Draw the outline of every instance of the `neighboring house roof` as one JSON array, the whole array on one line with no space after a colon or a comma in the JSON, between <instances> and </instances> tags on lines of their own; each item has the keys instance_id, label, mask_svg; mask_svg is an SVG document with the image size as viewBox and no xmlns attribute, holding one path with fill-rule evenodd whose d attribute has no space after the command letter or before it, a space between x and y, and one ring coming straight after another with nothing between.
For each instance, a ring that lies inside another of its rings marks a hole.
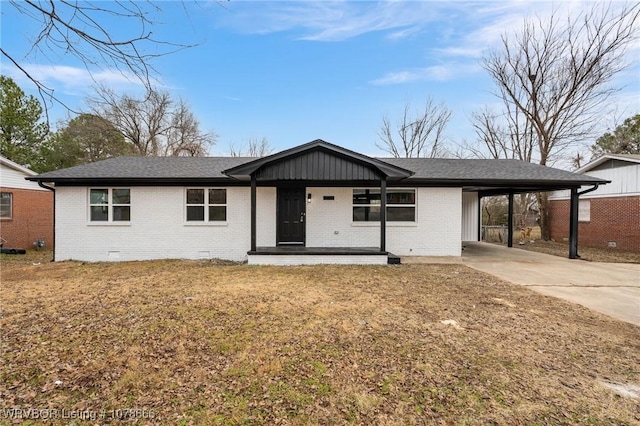
<instances>
[{"instance_id":1,"label":"neighboring house roof","mask_svg":"<svg viewBox=\"0 0 640 426\"><path fill-rule=\"evenodd\" d=\"M34 176L38 174L37 173L3 156L0 156L0 163L4 166L8 167L26 174L30 176Z\"/></svg>"},{"instance_id":2,"label":"neighboring house roof","mask_svg":"<svg viewBox=\"0 0 640 426\"><path fill-rule=\"evenodd\" d=\"M616 160L630 163L631 164L640 164L640 154L605 154L600 157L594 160L582 167L576 170L576 173L584 173L593 169L597 167L610 160Z\"/></svg>"},{"instance_id":3,"label":"neighboring house roof","mask_svg":"<svg viewBox=\"0 0 640 426\"><path fill-rule=\"evenodd\" d=\"M153 184L205 184L209 183L246 184L228 176L224 173L243 178L266 165L319 148L325 149L383 172L383 175L409 176L400 182L434 186L462 186L467 190L488 190L494 188L517 188L522 191L549 190L608 183L606 180L516 160L401 158L374 159L319 140L265 158L231 157L120 157L60 170L44 173L26 179L75 185L103 183L108 184L126 183Z\"/></svg>"}]
</instances>

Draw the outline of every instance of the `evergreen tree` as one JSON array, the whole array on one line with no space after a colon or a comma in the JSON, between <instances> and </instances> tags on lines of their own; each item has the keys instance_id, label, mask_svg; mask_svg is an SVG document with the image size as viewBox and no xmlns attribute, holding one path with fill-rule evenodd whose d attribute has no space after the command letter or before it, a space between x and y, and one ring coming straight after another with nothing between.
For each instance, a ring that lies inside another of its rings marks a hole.
<instances>
[{"instance_id":1,"label":"evergreen tree","mask_svg":"<svg viewBox=\"0 0 640 426\"><path fill-rule=\"evenodd\" d=\"M598 139L591 149L594 158L606 153L615 154L640 154L640 113L628 118L620 126L616 127L612 133L606 133Z\"/></svg>"},{"instance_id":2,"label":"evergreen tree","mask_svg":"<svg viewBox=\"0 0 640 426\"><path fill-rule=\"evenodd\" d=\"M135 147L131 144L126 142L124 136L108 121L98 116L90 114L81 114L71 120L62 128L52 135L45 157L48 169L59 169L102 160L123 155L131 155L135 153Z\"/></svg>"},{"instance_id":3,"label":"evergreen tree","mask_svg":"<svg viewBox=\"0 0 640 426\"><path fill-rule=\"evenodd\" d=\"M46 168L43 156L43 150L46 144L48 131L48 125L42 120L43 110L39 101L31 95L27 96L22 90L10 77L0 76L0 154L19 164L23 165L36 171L42 171Z\"/></svg>"}]
</instances>

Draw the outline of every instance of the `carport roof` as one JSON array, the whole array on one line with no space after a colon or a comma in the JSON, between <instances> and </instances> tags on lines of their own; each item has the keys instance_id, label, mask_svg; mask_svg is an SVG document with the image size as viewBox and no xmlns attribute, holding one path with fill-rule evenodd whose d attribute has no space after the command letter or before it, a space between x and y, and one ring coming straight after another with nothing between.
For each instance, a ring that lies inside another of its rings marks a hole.
<instances>
[{"instance_id":1,"label":"carport roof","mask_svg":"<svg viewBox=\"0 0 640 426\"><path fill-rule=\"evenodd\" d=\"M414 158L385 158L380 159L391 164L400 165L405 168L414 171L415 175L408 180L422 183L439 184L445 186L461 186L468 191L489 191L497 193L505 193L514 189L519 192L549 190L599 184L605 184L609 181L598 178L532 163L517 160L503 159L436 159Z\"/></svg>"},{"instance_id":2,"label":"carport roof","mask_svg":"<svg viewBox=\"0 0 640 426\"><path fill-rule=\"evenodd\" d=\"M467 191L480 191L498 193L564 189L586 185L603 184L607 181L589 176L516 160L476 159L387 158L377 159L358 154L356 160L365 161L387 171L397 173L404 170L414 174L393 183L394 187L408 185L461 187ZM224 171L243 169L259 163L260 159L248 157L142 157L129 156L114 158L74 167L40 174L26 179L43 182L52 182L63 185L116 184L142 185L147 184L246 184L226 175ZM322 142L324 148L333 149L342 156L353 152L322 141L316 141L305 145L314 146ZM345 185L357 183L344 181ZM298 149L295 153L305 152Z\"/></svg>"}]
</instances>

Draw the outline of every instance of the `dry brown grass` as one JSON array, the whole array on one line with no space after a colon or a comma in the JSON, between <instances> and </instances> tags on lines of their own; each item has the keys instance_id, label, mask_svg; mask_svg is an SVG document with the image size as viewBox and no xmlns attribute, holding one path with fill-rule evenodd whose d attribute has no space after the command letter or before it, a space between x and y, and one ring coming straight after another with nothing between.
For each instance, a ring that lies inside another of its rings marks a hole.
<instances>
[{"instance_id":1,"label":"dry brown grass","mask_svg":"<svg viewBox=\"0 0 640 426\"><path fill-rule=\"evenodd\" d=\"M129 408L153 410L154 418L139 423L180 424L632 424L640 422L639 400L620 397L600 384L600 380L618 383L640 383L640 329L577 306L515 286L460 265L437 265L281 267L221 266L206 262L164 261L103 264L15 262L2 259L2 366L0 378L0 407L43 408L95 411ZM456 320L461 329L440 323L444 320Z\"/></svg>"},{"instance_id":2,"label":"dry brown grass","mask_svg":"<svg viewBox=\"0 0 640 426\"><path fill-rule=\"evenodd\" d=\"M625 251L613 248L609 249L592 248L579 245L578 249L578 253L581 259L594 262L621 263L640 263L640 252L635 252ZM533 243L528 242L524 245L519 245L516 241L513 247L564 257L568 257L569 248L568 243L538 240Z\"/></svg>"},{"instance_id":3,"label":"dry brown grass","mask_svg":"<svg viewBox=\"0 0 640 426\"><path fill-rule=\"evenodd\" d=\"M524 244L518 244L522 241L521 230L514 230L513 243L513 247L563 257L567 257L569 251L568 242L545 241L541 240L541 236L540 227L532 227L530 237ZM626 251L615 248L597 248L587 247L580 243L578 253L582 260L597 262L618 263L640 263L640 252L636 252ZM492 229L487 232L487 242L496 243L506 245L498 236L499 231Z\"/></svg>"}]
</instances>

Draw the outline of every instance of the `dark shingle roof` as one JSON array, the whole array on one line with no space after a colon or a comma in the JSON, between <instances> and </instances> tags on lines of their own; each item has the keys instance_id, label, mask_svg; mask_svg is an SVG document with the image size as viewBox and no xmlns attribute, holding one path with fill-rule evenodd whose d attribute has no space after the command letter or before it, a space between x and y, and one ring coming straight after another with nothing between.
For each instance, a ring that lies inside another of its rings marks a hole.
<instances>
[{"instance_id":1,"label":"dark shingle roof","mask_svg":"<svg viewBox=\"0 0 640 426\"><path fill-rule=\"evenodd\" d=\"M383 158L382 160L415 172L414 179L437 180L462 180L466 181L509 180L532 181L563 181L578 182L592 180L597 183L602 180L567 171L516 160L490 159L437 159L415 158Z\"/></svg>"},{"instance_id":2,"label":"dark shingle roof","mask_svg":"<svg viewBox=\"0 0 640 426\"><path fill-rule=\"evenodd\" d=\"M178 182L210 180L232 180L221 172L256 159L249 157L120 157L41 174L28 179L46 182L68 182L131 181ZM379 159L392 165L415 172L414 176L408 178L405 182L415 181L471 185L483 185L504 184L508 181L514 184L532 184L549 185L556 183L570 185L596 183L605 183L605 181L585 175L514 160L459 159L395 158Z\"/></svg>"},{"instance_id":3,"label":"dark shingle roof","mask_svg":"<svg viewBox=\"0 0 640 426\"><path fill-rule=\"evenodd\" d=\"M36 178L43 181L51 178L51 181L69 179L156 179L160 180L167 179L196 179L227 178L222 171L256 159L249 157L150 157L128 156L126 157L119 157L73 167L40 174Z\"/></svg>"}]
</instances>

